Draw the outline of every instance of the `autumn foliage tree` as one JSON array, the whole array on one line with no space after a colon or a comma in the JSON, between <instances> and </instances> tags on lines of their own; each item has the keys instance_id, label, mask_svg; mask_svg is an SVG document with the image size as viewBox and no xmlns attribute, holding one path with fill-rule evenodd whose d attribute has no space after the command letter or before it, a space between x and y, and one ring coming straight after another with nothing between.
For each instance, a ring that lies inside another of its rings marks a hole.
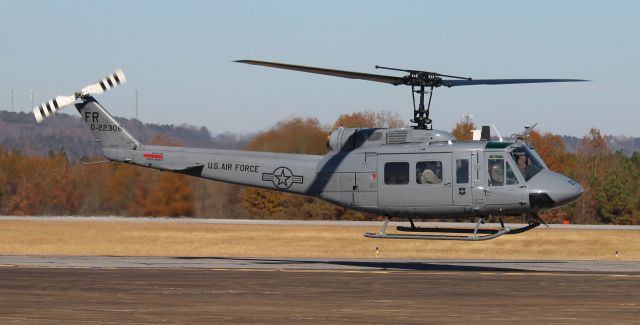
<instances>
[{"instance_id":1,"label":"autumn foliage tree","mask_svg":"<svg viewBox=\"0 0 640 325\"><path fill-rule=\"evenodd\" d=\"M570 174L573 169L573 159L571 159L570 155L567 151L561 137L547 132L542 134L537 131L532 131L529 135L529 140L537 152L543 159L545 163L551 170L564 174Z\"/></svg>"},{"instance_id":2,"label":"autumn foliage tree","mask_svg":"<svg viewBox=\"0 0 640 325\"><path fill-rule=\"evenodd\" d=\"M403 120L397 112L380 111L378 112L368 111L358 112L350 114L342 114L335 122L332 129L335 129L339 127L352 128L396 128L406 126Z\"/></svg>"},{"instance_id":3,"label":"autumn foliage tree","mask_svg":"<svg viewBox=\"0 0 640 325\"><path fill-rule=\"evenodd\" d=\"M458 140L472 140L473 135L472 132L476 127L469 115L465 115L454 127L451 133Z\"/></svg>"},{"instance_id":4,"label":"autumn foliage tree","mask_svg":"<svg viewBox=\"0 0 640 325\"><path fill-rule=\"evenodd\" d=\"M139 176L145 178L144 183L145 186L139 187L134 196L136 198L135 203L130 209L140 214L148 216L169 216L173 217L184 216L192 216L194 212L194 193L189 176L172 173L153 171L153 174L145 173ZM155 145L174 146L179 146L179 144L166 137L160 135L151 139L150 143Z\"/></svg>"},{"instance_id":5,"label":"autumn foliage tree","mask_svg":"<svg viewBox=\"0 0 640 325\"><path fill-rule=\"evenodd\" d=\"M75 186L76 176L70 173L71 166L62 150L56 154L52 153L47 157L25 157L18 153L0 150L0 181L2 185L0 189L0 200L4 199L2 206L12 214L19 215L45 214L52 215L65 214L77 210L81 201L79 191Z\"/></svg>"},{"instance_id":6,"label":"autumn foliage tree","mask_svg":"<svg viewBox=\"0 0 640 325\"><path fill-rule=\"evenodd\" d=\"M597 198L597 191L601 188L604 177L609 171L611 154L606 139L597 128L592 128L587 136L583 138L576 154L576 161L575 176L578 182L582 184L586 191L582 196L577 207L577 213L579 221L590 223L595 223L599 219L597 215L600 208Z\"/></svg>"},{"instance_id":7,"label":"autumn foliage tree","mask_svg":"<svg viewBox=\"0 0 640 325\"><path fill-rule=\"evenodd\" d=\"M277 219L318 219L331 218L335 212L334 207L315 198L269 190L253 188L243 188L241 196L241 205L247 215L251 217L267 217ZM311 154L323 154L328 151L325 144L328 133L321 125L317 119L296 117L278 123L269 130L258 134L247 146L248 150L286 153Z\"/></svg>"},{"instance_id":8,"label":"autumn foliage tree","mask_svg":"<svg viewBox=\"0 0 640 325\"><path fill-rule=\"evenodd\" d=\"M316 118L307 118L296 117L279 122L268 131L259 133L247 146L246 149L254 151L263 151L284 153L313 154L323 154L327 152L325 140L328 133Z\"/></svg>"}]
</instances>

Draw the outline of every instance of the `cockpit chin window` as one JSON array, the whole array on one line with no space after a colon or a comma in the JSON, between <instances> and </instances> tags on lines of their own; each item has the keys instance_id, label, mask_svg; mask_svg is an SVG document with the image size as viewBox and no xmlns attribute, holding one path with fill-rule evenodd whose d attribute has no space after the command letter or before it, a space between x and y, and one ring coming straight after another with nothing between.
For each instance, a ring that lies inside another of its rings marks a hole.
<instances>
[{"instance_id":1,"label":"cockpit chin window","mask_svg":"<svg viewBox=\"0 0 640 325\"><path fill-rule=\"evenodd\" d=\"M518 168L524 177L526 181L528 181L539 172L544 168L544 164L538 159L537 155L530 150L527 146L522 146L514 149L511 153L516 164Z\"/></svg>"}]
</instances>

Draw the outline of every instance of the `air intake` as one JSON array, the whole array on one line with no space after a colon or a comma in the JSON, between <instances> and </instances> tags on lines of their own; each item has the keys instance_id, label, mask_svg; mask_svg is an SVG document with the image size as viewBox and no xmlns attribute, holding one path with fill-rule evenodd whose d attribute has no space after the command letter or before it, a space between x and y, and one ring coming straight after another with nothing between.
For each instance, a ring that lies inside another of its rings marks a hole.
<instances>
[{"instance_id":1,"label":"air intake","mask_svg":"<svg viewBox=\"0 0 640 325\"><path fill-rule=\"evenodd\" d=\"M391 131L387 131L387 144L402 144L407 143L407 140L408 130L395 130Z\"/></svg>"}]
</instances>

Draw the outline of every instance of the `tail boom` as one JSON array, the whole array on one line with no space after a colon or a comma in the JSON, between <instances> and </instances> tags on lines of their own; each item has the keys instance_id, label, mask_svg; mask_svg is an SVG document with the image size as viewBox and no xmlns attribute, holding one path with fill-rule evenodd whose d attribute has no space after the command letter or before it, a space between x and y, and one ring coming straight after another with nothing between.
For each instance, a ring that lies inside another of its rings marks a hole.
<instances>
[{"instance_id":1,"label":"tail boom","mask_svg":"<svg viewBox=\"0 0 640 325\"><path fill-rule=\"evenodd\" d=\"M179 173L235 184L270 189L287 192L312 195L317 193L311 193L311 185L315 179L317 166L323 156L315 155L290 154L233 150L225 150L143 145L137 140L112 117L105 108L92 97L84 97L83 102L76 105L81 117L88 125L95 139L102 147L103 155L113 161L122 162L155 169Z\"/></svg>"},{"instance_id":2,"label":"tail boom","mask_svg":"<svg viewBox=\"0 0 640 325\"><path fill-rule=\"evenodd\" d=\"M160 170L173 172L235 184L301 194L313 195L317 193L311 193L311 185L315 179L317 166L323 156L311 155L271 153L235 150L226 150L144 145L136 150L113 148L103 149L106 157L112 160Z\"/></svg>"}]
</instances>

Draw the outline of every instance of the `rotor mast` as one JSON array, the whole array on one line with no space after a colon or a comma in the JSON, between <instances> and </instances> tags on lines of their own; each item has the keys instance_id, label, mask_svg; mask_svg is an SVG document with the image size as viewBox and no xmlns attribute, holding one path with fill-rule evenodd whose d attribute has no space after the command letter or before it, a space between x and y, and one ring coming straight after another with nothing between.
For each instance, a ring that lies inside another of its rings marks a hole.
<instances>
[{"instance_id":1,"label":"rotor mast","mask_svg":"<svg viewBox=\"0 0 640 325\"><path fill-rule=\"evenodd\" d=\"M432 121L429 117L432 96L433 94L433 87L430 87L430 91L425 91L425 87L421 85L419 90L415 90L415 86L412 86L413 108L414 118L410 120L413 123L417 123L416 128L421 129L425 129L432 130ZM429 98L428 103L425 110L425 104L424 98L425 92L429 92ZM415 103L415 93L419 94L419 105L416 110Z\"/></svg>"},{"instance_id":2,"label":"rotor mast","mask_svg":"<svg viewBox=\"0 0 640 325\"><path fill-rule=\"evenodd\" d=\"M416 124L414 127L418 129L432 129L432 121L430 118L430 109L434 88L439 87L443 85L443 81L442 77L446 77L471 81L472 78L449 75L445 75L433 72L416 70L411 70L394 68L379 66L375 66L376 69L380 69L405 72L409 74L400 78L402 84L411 86L412 97L413 101L413 109L414 117L410 121ZM416 94L419 94L419 103L418 108L416 108L415 101ZM429 93L429 99L425 108L425 94ZM419 90L415 90L417 86Z\"/></svg>"}]
</instances>

